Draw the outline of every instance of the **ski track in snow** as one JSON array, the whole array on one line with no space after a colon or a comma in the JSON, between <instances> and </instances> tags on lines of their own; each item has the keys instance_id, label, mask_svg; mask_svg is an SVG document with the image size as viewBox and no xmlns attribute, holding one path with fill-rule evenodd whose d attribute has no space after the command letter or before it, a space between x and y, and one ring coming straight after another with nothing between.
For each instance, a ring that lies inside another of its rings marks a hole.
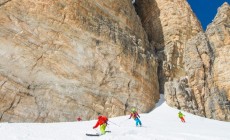
<instances>
[{"instance_id":1,"label":"ski track in snow","mask_svg":"<svg viewBox=\"0 0 230 140\"><path fill-rule=\"evenodd\" d=\"M0 123L0 140L130 140L128 139L137 140L201 140L230 140L230 123L226 122L218 121L200 117L182 111L185 115L186 123L182 123L177 116L178 110L170 107L162 100L160 100L155 109L149 113L144 114L140 114L143 127L135 127L135 120L129 119L129 115L125 116L113 118L109 118L110 122L106 129L113 132L97 137L93 136L85 136L86 133L94 134L99 132L99 127L95 130L91 128L95 125L97 120L89 121L74 122L52 123Z\"/></svg>"}]
</instances>

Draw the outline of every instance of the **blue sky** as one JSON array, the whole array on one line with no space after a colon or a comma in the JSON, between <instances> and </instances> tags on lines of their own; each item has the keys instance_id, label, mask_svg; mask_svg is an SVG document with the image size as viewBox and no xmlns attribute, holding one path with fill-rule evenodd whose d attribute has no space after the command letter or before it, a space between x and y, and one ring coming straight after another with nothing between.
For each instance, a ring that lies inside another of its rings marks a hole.
<instances>
[{"instance_id":1,"label":"blue sky","mask_svg":"<svg viewBox=\"0 0 230 140\"><path fill-rule=\"evenodd\" d=\"M224 2L228 2L230 5L230 0L187 0L192 8L196 15L200 21L204 30L206 30L207 25L210 23L211 23L215 16L217 12L218 7L220 7Z\"/></svg>"}]
</instances>

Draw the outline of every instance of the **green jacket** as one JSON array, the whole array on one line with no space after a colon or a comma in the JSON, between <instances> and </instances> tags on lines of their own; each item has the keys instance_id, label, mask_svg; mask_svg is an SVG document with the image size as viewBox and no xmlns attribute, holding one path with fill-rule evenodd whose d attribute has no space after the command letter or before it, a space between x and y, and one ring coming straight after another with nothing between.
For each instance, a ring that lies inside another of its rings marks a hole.
<instances>
[{"instance_id":1,"label":"green jacket","mask_svg":"<svg viewBox=\"0 0 230 140\"><path fill-rule=\"evenodd\" d=\"M179 119L180 118L184 116L185 115L180 112L178 114Z\"/></svg>"}]
</instances>

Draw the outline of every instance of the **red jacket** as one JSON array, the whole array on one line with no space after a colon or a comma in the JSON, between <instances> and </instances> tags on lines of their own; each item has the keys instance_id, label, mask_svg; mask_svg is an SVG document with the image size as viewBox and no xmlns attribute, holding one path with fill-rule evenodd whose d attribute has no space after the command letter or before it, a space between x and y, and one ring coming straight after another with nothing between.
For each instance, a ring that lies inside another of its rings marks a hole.
<instances>
[{"instance_id":1,"label":"red jacket","mask_svg":"<svg viewBox=\"0 0 230 140\"><path fill-rule=\"evenodd\" d=\"M135 119L138 117L140 118L139 114L136 112L132 112L130 115L130 116L129 120L131 117Z\"/></svg>"},{"instance_id":2,"label":"red jacket","mask_svg":"<svg viewBox=\"0 0 230 140\"><path fill-rule=\"evenodd\" d=\"M98 120L96 124L93 128L97 128L98 126L103 124L107 124L108 118L105 116L100 116L99 115Z\"/></svg>"},{"instance_id":3,"label":"red jacket","mask_svg":"<svg viewBox=\"0 0 230 140\"><path fill-rule=\"evenodd\" d=\"M82 120L79 116L77 119L78 121L82 121Z\"/></svg>"}]
</instances>

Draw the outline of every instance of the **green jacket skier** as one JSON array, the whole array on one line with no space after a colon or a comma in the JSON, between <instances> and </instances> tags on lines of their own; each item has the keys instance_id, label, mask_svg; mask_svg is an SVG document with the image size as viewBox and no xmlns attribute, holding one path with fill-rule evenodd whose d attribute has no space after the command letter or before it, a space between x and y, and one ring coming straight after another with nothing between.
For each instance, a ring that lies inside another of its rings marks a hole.
<instances>
[{"instance_id":1,"label":"green jacket skier","mask_svg":"<svg viewBox=\"0 0 230 140\"><path fill-rule=\"evenodd\" d=\"M178 116L181 120L181 121L185 123L185 121L184 116L186 116L182 113L180 112L182 111L179 111Z\"/></svg>"}]
</instances>

